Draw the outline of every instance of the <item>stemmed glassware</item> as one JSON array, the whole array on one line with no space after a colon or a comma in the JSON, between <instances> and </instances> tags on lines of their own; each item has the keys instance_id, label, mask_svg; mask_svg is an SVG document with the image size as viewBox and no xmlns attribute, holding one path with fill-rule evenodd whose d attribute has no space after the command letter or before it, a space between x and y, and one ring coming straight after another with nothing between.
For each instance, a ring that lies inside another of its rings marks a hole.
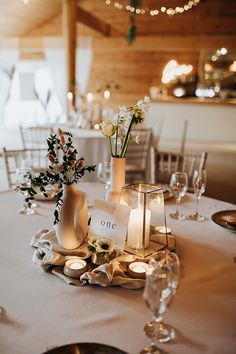
<instances>
[{"instance_id":1,"label":"stemmed glassware","mask_svg":"<svg viewBox=\"0 0 236 354\"><path fill-rule=\"evenodd\" d=\"M175 213L171 213L170 215L173 219L182 220L186 217L179 212L179 207L181 199L185 194L187 190L188 186L188 177L186 173L184 172L176 172L172 174L170 182L170 187L173 195L176 199L176 211Z\"/></svg>"},{"instance_id":2,"label":"stemmed glassware","mask_svg":"<svg viewBox=\"0 0 236 354\"><path fill-rule=\"evenodd\" d=\"M153 329L151 333L151 344L142 350L139 354L161 354L162 352L158 347L158 341L160 325L162 321L165 312L175 292L173 289L176 289L178 282L174 271L171 265L171 257L169 251L163 251L165 252L159 255L159 251L155 256L150 259L147 272L146 273L146 279L144 291L143 296L146 304L149 309L152 313L152 323Z\"/></svg>"},{"instance_id":3,"label":"stemmed glassware","mask_svg":"<svg viewBox=\"0 0 236 354\"><path fill-rule=\"evenodd\" d=\"M154 257L155 261L163 263L161 262L167 263L170 268L171 268L172 274L172 280L170 284L172 293L169 297L169 302L167 305L168 307L172 299L175 294L180 282L180 264L178 256L175 253L164 250L165 251L159 251ZM160 343L167 342L174 339L176 336L174 328L173 328L161 320L159 324L159 327L157 335L157 339ZM145 325L144 330L145 332L148 337L152 337L154 329L153 323L154 322L150 321Z\"/></svg>"},{"instance_id":4,"label":"stemmed glassware","mask_svg":"<svg viewBox=\"0 0 236 354\"><path fill-rule=\"evenodd\" d=\"M196 197L196 211L193 215L189 215L188 218L190 220L202 221L205 220L205 217L199 214L198 210L199 206L199 201L201 196L205 191L206 186L207 176L206 170L195 170L193 176L193 185L194 193Z\"/></svg>"},{"instance_id":5,"label":"stemmed glassware","mask_svg":"<svg viewBox=\"0 0 236 354\"><path fill-rule=\"evenodd\" d=\"M30 187L31 183L29 175L30 171L31 170L23 168L19 168L17 169L16 170L16 186L17 186L19 191L24 195L24 202L22 203L18 212L22 214L29 215L35 214L35 212L32 208L32 207L31 203L26 201L26 198L30 196L29 195L28 192L23 190L22 188L26 187L26 188Z\"/></svg>"},{"instance_id":6,"label":"stemmed glassware","mask_svg":"<svg viewBox=\"0 0 236 354\"><path fill-rule=\"evenodd\" d=\"M111 184L111 178L110 180L111 174L111 169L110 162L106 161L102 162L101 161L98 165L97 176L98 174L98 180L105 185L105 196L107 192L108 191Z\"/></svg>"}]
</instances>

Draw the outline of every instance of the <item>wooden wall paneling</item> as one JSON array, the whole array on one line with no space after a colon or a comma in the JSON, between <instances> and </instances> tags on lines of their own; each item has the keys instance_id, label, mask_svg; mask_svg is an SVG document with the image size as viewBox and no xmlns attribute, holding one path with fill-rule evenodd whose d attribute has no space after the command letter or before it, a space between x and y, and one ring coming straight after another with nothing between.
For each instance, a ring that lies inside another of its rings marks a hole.
<instances>
[{"instance_id":1,"label":"wooden wall paneling","mask_svg":"<svg viewBox=\"0 0 236 354\"><path fill-rule=\"evenodd\" d=\"M119 85L120 89L111 95L111 101L115 104L118 100L113 96L119 97L120 100L119 105L123 102L128 102L133 105L132 99L139 99L146 94L149 94L149 86L160 85L163 68L169 60L174 59L180 64L189 64L193 65L193 73L197 73L198 65L198 52L191 53L152 51L141 51L117 52L115 47L113 53L111 46L109 52L98 51L94 51L93 61L89 84L89 91L96 91L96 88L100 86L102 82L113 82ZM132 98L129 100L128 97Z\"/></svg>"}]
</instances>

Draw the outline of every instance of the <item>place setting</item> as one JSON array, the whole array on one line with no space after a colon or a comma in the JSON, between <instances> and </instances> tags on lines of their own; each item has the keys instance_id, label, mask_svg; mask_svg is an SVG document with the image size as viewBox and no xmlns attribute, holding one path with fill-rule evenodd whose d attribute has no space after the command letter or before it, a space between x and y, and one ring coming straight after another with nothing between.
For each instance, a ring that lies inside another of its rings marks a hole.
<instances>
[{"instance_id":1,"label":"place setting","mask_svg":"<svg viewBox=\"0 0 236 354\"><path fill-rule=\"evenodd\" d=\"M211 220L217 225L233 233L236 233L236 210L223 210L225 211L220 211L215 213L211 216Z\"/></svg>"}]
</instances>

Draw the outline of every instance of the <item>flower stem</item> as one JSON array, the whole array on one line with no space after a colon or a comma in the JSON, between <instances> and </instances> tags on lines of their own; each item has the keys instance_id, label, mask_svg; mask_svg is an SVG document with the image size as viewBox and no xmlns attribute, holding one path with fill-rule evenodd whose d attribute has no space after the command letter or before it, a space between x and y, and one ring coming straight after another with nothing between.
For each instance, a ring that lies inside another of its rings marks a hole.
<instances>
[{"instance_id":1,"label":"flower stem","mask_svg":"<svg viewBox=\"0 0 236 354\"><path fill-rule=\"evenodd\" d=\"M116 133L115 144L115 155L117 158L117 147L118 133L118 123L117 125Z\"/></svg>"},{"instance_id":2,"label":"flower stem","mask_svg":"<svg viewBox=\"0 0 236 354\"><path fill-rule=\"evenodd\" d=\"M110 136L108 137L109 141L109 147L112 158L113 156L112 148L111 137Z\"/></svg>"},{"instance_id":3,"label":"flower stem","mask_svg":"<svg viewBox=\"0 0 236 354\"><path fill-rule=\"evenodd\" d=\"M130 133L129 136L128 140L126 144L126 147L124 153L124 157L125 157L128 147L130 139Z\"/></svg>"},{"instance_id":4,"label":"flower stem","mask_svg":"<svg viewBox=\"0 0 236 354\"><path fill-rule=\"evenodd\" d=\"M126 153L129 141L130 132L132 127L133 121L134 116L133 115L129 125L125 138L123 145L121 150L120 157L125 157L125 153Z\"/></svg>"}]
</instances>

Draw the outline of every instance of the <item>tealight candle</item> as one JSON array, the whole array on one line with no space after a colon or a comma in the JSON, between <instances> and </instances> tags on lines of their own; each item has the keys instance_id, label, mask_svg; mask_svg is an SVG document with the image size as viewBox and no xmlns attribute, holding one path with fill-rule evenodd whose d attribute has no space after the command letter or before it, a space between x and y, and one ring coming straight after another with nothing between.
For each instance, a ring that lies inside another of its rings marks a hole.
<instances>
[{"instance_id":1,"label":"tealight candle","mask_svg":"<svg viewBox=\"0 0 236 354\"><path fill-rule=\"evenodd\" d=\"M155 231L158 233L165 234L171 234L171 229L167 227L163 226L157 226L159 227L155 227Z\"/></svg>"},{"instance_id":2,"label":"tealight candle","mask_svg":"<svg viewBox=\"0 0 236 354\"><path fill-rule=\"evenodd\" d=\"M146 274L146 272L148 269L148 264L144 262L133 262L129 264L129 266L128 273L134 278L145 278Z\"/></svg>"},{"instance_id":3,"label":"tealight candle","mask_svg":"<svg viewBox=\"0 0 236 354\"><path fill-rule=\"evenodd\" d=\"M64 274L72 278L77 278L84 273L87 269L87 262L77 257L73 257L65 262L64 271L63 269Z\"/></svg>"}]
</instances>

